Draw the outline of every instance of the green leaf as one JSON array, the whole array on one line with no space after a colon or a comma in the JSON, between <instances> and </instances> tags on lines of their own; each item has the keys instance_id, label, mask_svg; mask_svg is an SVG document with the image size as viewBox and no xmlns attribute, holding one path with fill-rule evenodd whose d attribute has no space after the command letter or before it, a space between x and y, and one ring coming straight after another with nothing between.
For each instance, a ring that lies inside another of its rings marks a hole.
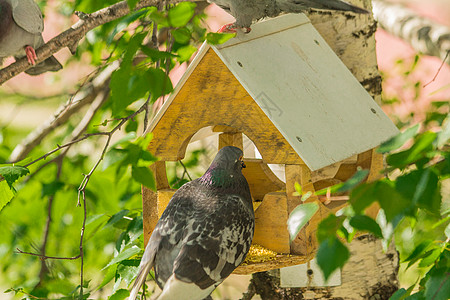
<instances>
[{"instance_id":1,"label":"green leaf","mask_svg":"<svg viewBox=\"0 0 450 300\"><path fill-rule=\"evenodd\" d=\"M346 218L343 216L336 217L334 214L330 214L330 215L321 221L318 226L317 232L317 236L319 243L321 243L330 237L335 236L338 229L342 227L343 222Z\"/></svg>"},{"instance_id":2,"label":"green leaf","mask_svg":"<svg viewBox=\"0 0 450 300\"><path fill-rule=\"evenodd\" d=\"M393 183L388 180L381 180L376 183L374 193L374 195L380 204L385 213L387 222L391 223L411 213L411 209L412 203L410 199L406 198L398 192L396 190L393 185Z\"/></svg>"},{"instance_id":3,"label":"green leaf","mask_svg":"<svg viewBox=\"0 0 450 300\"><path fill-rule=\"evenodd\" d=\"M439 248L435 248L435 249L428 251L427 252L423 254L423 257L419 263L418 267L421 268L429 267L435 264L441 254L441 249Z\"/></svg>"},{"instance_id":4,"label":"green leaf","mask_svg":"<svg viewBox=\"0 0 450 300\"><path fill-rule=\"evenodd\" d=\"M196 4L192 2L181 2L169 10L168 14L169 24L173 27L180 27L184 26L191 20L195 13L195 10Z\"/></svg>"},{"instance_id":5,"label":"green leaf","mask_svg":"<svg viewBox=\"0 0 450 300\"><path fill-rule=\"evenodd\" d=\"M290 236L290 241L292 242L300 231L306 224L314 215L317 211L319 207L317 203L312 202L310 203L306 203L298 205L291 213L289 216L287 223Z\"/></svg>"},{"instance_id":6,"label":"green leaf","mask_svg":"<svg viewBox=\"0 0 450 300\"><path fill-rule=\"evenodd\" d=\"M137 254L141 251L139 247L137 246L132 246L132 247L125 250L120 253L109 262L102 270L106 269L107 268L112 265L127 259Z\"/></svg>"},{"instance_id":7,"label":"green leaf","mask_svg":"<svg viewBox=\"0 0 450 300\"><path fill-rule=\"evenodd\" d=\"M160 51L156 49L150 48L146 46L142 45L141 47L141 51L148 56L151 60L155 62L161 60L170 59L168 60L175 58L176 56L170 52Z\"/></svg>"},{"instance_id":8,"label":"green leaf","mask_svg":"<svg viewBox=\"0 0 450 300\"><path fill-rule=\"evenodd\" d=\"M13 188L13 183L19 179L17 178L19 178L26 175L30 173L28 169L28 168L21 166L16 166L12 165L14 166L8 166L0 167L0 174L6 181L11 189Z\"/></svg>"},{"instance_id":9,"label":"green leaf","mask_svg":"<svg viewBox=\"0 0 450 300\"><path fill-rule=\"evenodd\" d=\"M154 101L161 96L172 92L173 88L172 83L170 79L166 73L162 69L149 68L146 72L145 77L146 75L146 80L147 86L152 94L151 100Z\"/></svg>"},{"instance_id":10,"label":"green leaf","mask_svg":"<svg viewBox=\"0 0 450 300\"><path fill-rule=\"evenodd\" d=\"M107 299L112 300L122 300L127 298L130 294L130 292L126 289L119 289L112 295Z\"/></svg>"},{"instance_id":11,"label":"green leaf","mask_svg":"<svg viewBox=\"0 0 450 300\"><path fill-rule=\"evenodd\" d=\"M413 171L408 174L398 177L396 183L396 190L406 198L411 200L413 204L425 209L434 214L439 214L440 211L441 197L438 186L439 184L439 178L432 169L428 168L426 169L421 169Z\"/></svg>"},{"instance_id":12,"label":"green leaf","mask_svg":"<svg viewBox=\"0 0 450 300\"><path fill-rule=\"evenodd\" d=\"M14 193L8 185L6 181L0 181L0 213L4 207L11 201L14 196Z\"/></svg>"},{"instance_id":13,"label":"green leaf","mask_svg":"<svg viewBox=\"0 0 450 300\"><path fill-rule=\"evenodd\" d=\"M407 296L407 291L403 288L402 288L398 290L388 299L391 300L400 300L404 299L404 296Z\"/></svg>"},{"instance_id":14,"label":"green leaf","mask_svg":"<svg viewBox=\"0 0 450 300\"><path fill-rule=\"evenodd\" d=\"M400 133L383 143L378 147L377 152L382 153L386 153L397 149L404 145L406 141L407 141L415 136L419 128L420 124L418 124L414 126L409 128L403 132Z\"/></svg>"},{"instance_id":15,"label":"green leaf","mask_svg":"<svg viewBox=\"0 0 450 300\"><path fill-rule=\"evenodd\" d=\"M96 289L99 290L105 286L113 279L114 279L116 273L117 265L113 265L109 267L105 276L102 282L98 288Z\"/></svg>"},{"instance_id":16,"label":"green leaf","mask_svg":"<svg viewBox=\"0 0 450 300\"><path fill-rule=\"evenodd\" d=\"M125 209L126 210L122 210L115 214L109 219L105 225L105 227L112 226L118 222L123 220L123 219L129 212L129 210Z\"/></svg>"},{"instance_id":17,"label":"green leaf","mask_svg":"<svg viewBox=\"0 0 450 300\"><path fill-rule=\"evenodd\" d=\"M413 264L419 259L420 259L421 255L425 253L428 248L433 244L433 241L431 240L426 240L417 245L416 248L414 250L403 262L409 262L408 264L408 268Z\"/></svg>"},{"instance_id":18,"label":"green leaf","mask_svg":"<svg viewBox=\"0 0 450 300\"><path fill-rule=\"evenodd\" d=\"M192 56L197 50L197 48L191 45L187 45L177 49L178 57L178 61L181 63L189 60Z\"/></svg>"},{"instance_id":19,"label":"green leaf","mask_svg":"<svg viewBox=\"0 0 450 300\"><path fill-rule=\"evenodd\" d=\"M425 299L442 300L446 300L450 299L450 273L448 268L438 268L434 267L428 274L430 276L425 285Z\"/></svg>"},{"instance_id":20,"label":"green leaf","mask_svg":"<svg viewBox=\"0 0 450 300\"><path fill-rule=\"evenodd\" d=\"M336 237L330 237L322 241L320 245L316 255L317 263L322 271L326 281L332 273L336 270L343 267L349 258L350 254L346 246L342 244L340 240Z\"/></svg>"},{"instance_id":21,"label":"green leaf","mask_svg":"<svg viewBox=\"0 0 450 300\"><path fill-rule=\"evenodd\" d=\"M337 192L345 192L355 188L357 186L366 178L369 173L369 170L365 169L361 169L363 170L358 170L353 176L344 183L343 184L343 185L338 188Z\"/></svg>"},{"instance_id":22,"label":"green leaf","mask_svg":"<svg viewBox=\"0 0 450 300\"><path fill-rule=\"evenodd\" d=\"M436 140L437 134L433 132L425 132L417 137L412 147L406 150L402 151L398 153L392 154L387 157L387 163L392 166L402 169L416 162L425 157L427 153L433 149L433 142Z\"/></svg>"},{"instance_id":23,"label":"green leaf","mask_svg":"<svg viewBox=\"0 0 450 300\"><path fill-rule=\"evenodd\" d=\"M361 213L374 202L376 201L375 193L376 189L376 182L367 184L363 184L357 187L351 191L350 196L350 202L352 207L356 214L360 214Z\"/></svg>"},{"instance_id":24,"label":"green leaf","mask_svg":"<svg viewBox=\"0 0 450 300\"><path fill-rule=\"evenodd\" d=\"M125 260L119 263L117 267L117 275L119 275L123 281L125 281L128 286L135 277L136 277L139 272L139 268L140 260L134 259L130 260Z\"/></svg>"},{"instance_id":25,"label":"green leaf","mask_svg":"<svg viewBox=\"0 0 450 300\"><path fill-rule=\"evenodd\" d=\"M376 221L369 217L365 215L354 215L350 220L350 225L355 228L362 231L367 231L372 233L376 236L380 238L383 238L382 232L380 227L376 222Z\"/></svg>"},{"instance_id":26,"label":"green leaf","mask_svg":"<svg viewBox=\"0 0 450 300\"><path fill-rule=\"evenodd\" d=\"M445 144L449 142L450 136L450 118L448 115L447 117L442 128L441 132L438 133L437 143L437 147L440 148L442 148Z\"/></svg>"},{"instance_id":27,"label":"green leaf","mask_svg":"<svg viewBox=\"0 0 450 300\"><path fill-rule=\"evenodd\" d=\"M237 35L233 33L216 33L210 32L206 34L206 39L208 43L213 45L222 44L234 37Z\"/></svg>"},{"instance_id":28,"label":"green leaf","mask_svg":"<svg viewBox=\"0 0 450 300\"><path fill-rule=\"evenodd\" d=\"M118 149L112 148L114 149L110 149L105 155L103 162L103 170L105 170L112 165L120 161L123 161L127 156L127 150L122 149Z\"/></svg>"},{"instance_id":29,"label":"green leaf","mask_svg":"<svg viewBox=\"0 0 450 300\"><path fill-rule=\"evenodd\" d=\"M188 44L191 38L191 32L185 27L181 27L183 28L179 28L172 31L172 34L176 42L182 44Z\"/></svg>"},{"instance_id":30,"label":"green leaf","mask_svg":"<svg viewBox=\"0 0 450 300\"><path fill-rule=\"evenodd\" d=\"M450 239L450 223L446 226L445 230L445 234L448 239Z\"/></svg>"},{"instance_id":31,"label":"green leaf","mask_svg":"<svg viewBox=\"0 0 450 300\"><path fill-rule=\"evenodd\" d=\"M152 173L148 167L141 167L133 166L132 169L132 178L143 185L150 189L155 190L156 190L156 186L154 178Z\"/></svg>"}]
</instances>

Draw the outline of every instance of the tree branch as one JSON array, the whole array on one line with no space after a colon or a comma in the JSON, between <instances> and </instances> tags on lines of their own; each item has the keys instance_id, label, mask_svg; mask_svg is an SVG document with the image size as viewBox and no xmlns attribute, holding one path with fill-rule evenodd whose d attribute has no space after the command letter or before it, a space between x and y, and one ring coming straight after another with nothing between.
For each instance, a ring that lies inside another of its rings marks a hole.
<instances>
[{"instance_id":1,"label":"tree branch","mask_svg":"<svg viewBox=\"0 0 450 300\"><path fill-rule=\"evenodd\" d=\"M122 1L91 14L78 14L81 16L80 20L68 29L52 39L36 50L37 58L36 63L42 62L49 57L63 48L68 47L71 52L75 53L79 41L91 30L99 26L125 16L130 13L127 1ZM8 66L0 70L0 86L8 80L32 67L25 57L20 59ZM155 6L162 0L141 0L136 4L135 11L146 7ZM192 2L196 2L200 0L166 0L166 4L173 4L187 1Z\"/></svg>"},{"instance_id":2,"label":"tree branch","mask_svg":"<svg viewBox=\"0 0 450 300\"><path fill-rule=\"evenodd\" d=\"M450 28L435 22L427 18L418 15L413 11L399 4L394 4L381 0L373 0L373 10L374 16L382 28L391 34L404 40L410 44L415 50L426 55L436 56L450 65L450 59L446 56L450 49Z\"/></svg>"},{"instance_id":3,"label":"tree branch","mask_svg":"<svg viewBox=\"0 0 450 300\"><path fill-rule=\"evenodd\" d=\"M25 158L32 150L35 146L39 145L48 134L60 126L65 124L70 118L73 115L86 105L92 103L96 98L99 92L103 91L105 87L109 84L109 80L113 71L117 69L119 65L119 62L113 62L113 63L100 72L90 83L83 88L83 90L70 99L65 104L60 107L50 119L30 133L21 143L14 148L9 158L9 162L16 162Z\"/></svg>"}]
</instances>

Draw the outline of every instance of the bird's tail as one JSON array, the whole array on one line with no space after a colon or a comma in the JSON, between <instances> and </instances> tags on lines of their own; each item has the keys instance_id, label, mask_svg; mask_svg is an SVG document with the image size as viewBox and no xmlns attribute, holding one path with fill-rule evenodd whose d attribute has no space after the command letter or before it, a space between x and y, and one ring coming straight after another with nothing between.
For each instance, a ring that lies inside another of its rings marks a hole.
<instances>
[{"instance_id":1,"label":"bird's tail","mask_svg":"<svg viewBox=\"0 0 450 300\"><path fill-rule=\"evenodd\" d=\"M135 300L138 293L144 283L147 276L153 266L156 253L156 249L153 244L151 239L148 243L143 256L140 263L139 268L140 269L130 293L129 300Z\"/></svg>"},{"instance_id":2,"label":"bird's tail","mask_svg":"<svg viewBox=\"0 0 450 300\"><path fill-rule=\"evenodd\" d=\"M317 9L335 10L344 11L350 11L355 13L366 14L370 13L367 10L340 0L318 0L314 1L296 0L277 0L277 4L282 9L280 10L288 12L297 13L303 11L307 7Z\"/></svg>"}]
</instances>

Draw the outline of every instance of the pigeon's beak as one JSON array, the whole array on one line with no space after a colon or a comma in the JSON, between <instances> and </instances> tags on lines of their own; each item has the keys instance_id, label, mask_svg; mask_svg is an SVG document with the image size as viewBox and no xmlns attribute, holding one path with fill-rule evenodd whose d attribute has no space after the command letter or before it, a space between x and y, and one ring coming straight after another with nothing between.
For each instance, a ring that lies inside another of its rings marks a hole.
<instances>
[{"instance_id":1,"label":"pigeon's beak","mask_svg":"<svg viewBox=\"0 0 450 300\"><path fill-rule=\"evenodd\" d=\"M243 157L240 157L239 159L241 163L242 168L246 168L246 166L243 160Z\"/></svg>"}]
</instances>

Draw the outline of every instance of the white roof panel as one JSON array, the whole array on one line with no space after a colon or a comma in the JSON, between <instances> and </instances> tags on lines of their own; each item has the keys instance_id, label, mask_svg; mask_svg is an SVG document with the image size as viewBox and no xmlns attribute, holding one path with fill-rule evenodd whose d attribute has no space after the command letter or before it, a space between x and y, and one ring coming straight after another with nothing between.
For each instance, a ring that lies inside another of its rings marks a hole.
<instances>
[{"instance_id":1,"label":"white roof panel","mask_svg":"<svg viewBox=\"0 0 450 300\"><path fill-rule=\"evenodd\" d=\"M244 87L300 156L310 169L316 170L377 146L397 133L396 127L327 44L303 13L282 16L252 25L252 33L241 34L224 44L213 48Z\"/></svg>"}]
</instances>

